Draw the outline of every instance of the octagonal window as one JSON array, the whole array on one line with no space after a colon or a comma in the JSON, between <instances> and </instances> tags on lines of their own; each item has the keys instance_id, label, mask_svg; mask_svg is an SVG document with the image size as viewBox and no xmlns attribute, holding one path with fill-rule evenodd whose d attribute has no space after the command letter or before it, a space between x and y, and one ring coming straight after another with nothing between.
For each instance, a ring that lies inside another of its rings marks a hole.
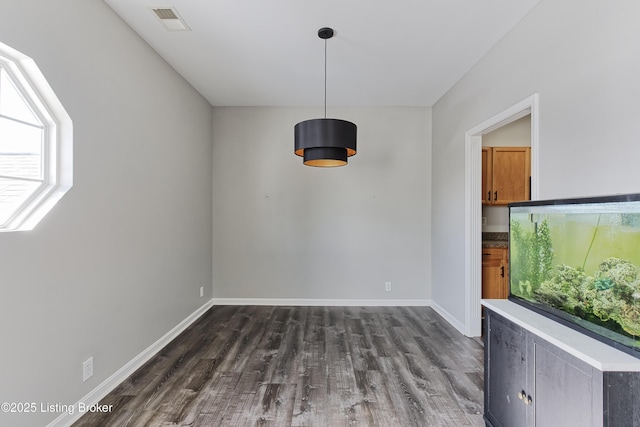
<instances>
[{"instance_id":1,"label":"octagonal window","mask_svg":"<svg viewBox=\"0 0 640 427\"><path fill-rule=\"evenodd\" d=\"M72 122L59 100L32 59L0 42L0 231L28 230L33 228L53 207L72 186Z\"/></svg>"}]
</instances>

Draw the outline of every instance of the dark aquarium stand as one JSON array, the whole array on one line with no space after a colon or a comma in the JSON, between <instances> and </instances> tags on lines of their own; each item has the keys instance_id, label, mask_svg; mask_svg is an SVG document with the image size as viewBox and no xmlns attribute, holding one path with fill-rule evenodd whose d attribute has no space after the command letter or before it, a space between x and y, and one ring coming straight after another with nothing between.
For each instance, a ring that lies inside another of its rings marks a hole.
<instances>
[{"instance_id":1,"label":"dark aquarium stand","mask_svg":"<svg viewBox=\"0 0 640 427\"><path fill-rule=\"evenodd\" d=\"M586 426L613 427L640 426L640 360L575 330L508 300L482 300L485 307L485 323L484 327L485 353L484 418L488 427L523 427L532 426L547 427Z\"/></svg>"}]
</instances>

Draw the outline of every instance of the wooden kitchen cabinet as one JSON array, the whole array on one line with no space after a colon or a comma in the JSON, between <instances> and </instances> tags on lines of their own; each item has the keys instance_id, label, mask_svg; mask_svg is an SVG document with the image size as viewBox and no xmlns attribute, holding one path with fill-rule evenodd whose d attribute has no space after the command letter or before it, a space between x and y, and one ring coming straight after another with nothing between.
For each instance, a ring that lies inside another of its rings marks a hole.
<instances>
[{"instance_id":1,"label":"wooden kitchen cabinet","mask_svg":"<svg viewBox=\"0 0 640 427\"><path fill-rule=\"evenodd\" d=\"M531 172L530 147L482 147L482 203L490 205L506 205L512 202L530 200L530 178Z\"/></svg>"},{"instance_id":2,"label":"wooden kitchen cabinet","mask_svg":"<svg viewBox=\"0 0 640 427\"><path fill-rule=\"evenodd\" d=\"M506 299L508 295L508 250L505 248L483 248L482 253L482 299Z\"/></svg>"},{"instance_id":3,"label":"wooden kitchen cabinet","mask_svg":"<svg viewBox=\"0 0 640 427\"><path fill-rule=\"evenodd\" d=\"M482 149L482 204L491 204L493 188L492 187L492 148L483 146Z\"/></svg>"}]
</instances>

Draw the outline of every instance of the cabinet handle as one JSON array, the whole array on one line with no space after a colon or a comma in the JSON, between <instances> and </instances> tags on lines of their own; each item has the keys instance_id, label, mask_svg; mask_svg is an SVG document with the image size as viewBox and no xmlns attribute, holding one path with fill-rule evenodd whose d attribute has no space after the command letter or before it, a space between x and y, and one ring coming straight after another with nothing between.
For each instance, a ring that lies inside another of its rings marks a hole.
<instances>
[{"instance_id":1,"label":"cabinet handle","mask_svg":"<svg viewBox=\"0 0 640 427\"><path fill-rule=\"evenodd\" d=\"M527 405L531 405L533 401L532 402L532 398L529 394L529 397L523 389L522 391L518 392L517 397L521 400Z\"/></svg>"},{"instance_id":2,"label":"cabinet handle","mask_svg":"<svg viewBox=\"0 0 640 427\"><path fill-rule=\"evenodd\" d=\"M487 200L490 201L491 201L491 191L488 192L488 196Z\"/></svg>"},{"instance_id":3,"label":"cabinet handle","mask_svg":"<svg viewBox=\"0 0 640 427\"><path fill-rule=\"evenodd\" d=\"M484 253L481 255L485 256L489 256L492 254L490 253Z\"/></svg>"},{"instance_id":4,"label":"cabinet handle","mask_svg":"<svg viewBox=\"0 0 640 427\"><path fill-rule=\"evenodd\" d=\"M494 201L497 201L498 200L497 191L495 191L494 194Z\"/></svg>"},{"instance_id":5,"label":"cabinet handle","mask_svg":"<svg viewBox=\"0 0 640 427\"><path fill-rule=\"evenodd\" d=\"M501 277L505 277L504 275L505 271L504 266L501 266Z\"/></svg>"}]
</instances>

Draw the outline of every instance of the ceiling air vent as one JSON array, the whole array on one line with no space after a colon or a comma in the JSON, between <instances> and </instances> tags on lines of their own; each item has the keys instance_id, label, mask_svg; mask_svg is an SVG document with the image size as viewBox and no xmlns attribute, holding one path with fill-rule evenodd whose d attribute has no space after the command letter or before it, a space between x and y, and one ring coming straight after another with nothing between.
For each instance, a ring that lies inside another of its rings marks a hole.
<instances>
[{"instance_id":1,"label":"ceiling air vent","mask_svg":"<svg viewBox=\"0 0 640 427\"><path fill-rule=\"evenodd\" d=\"M152 10L163 25L167 31L192 31L189 27L179 14L175 8L152 8Z\"/></svg>"}]
</instances>

